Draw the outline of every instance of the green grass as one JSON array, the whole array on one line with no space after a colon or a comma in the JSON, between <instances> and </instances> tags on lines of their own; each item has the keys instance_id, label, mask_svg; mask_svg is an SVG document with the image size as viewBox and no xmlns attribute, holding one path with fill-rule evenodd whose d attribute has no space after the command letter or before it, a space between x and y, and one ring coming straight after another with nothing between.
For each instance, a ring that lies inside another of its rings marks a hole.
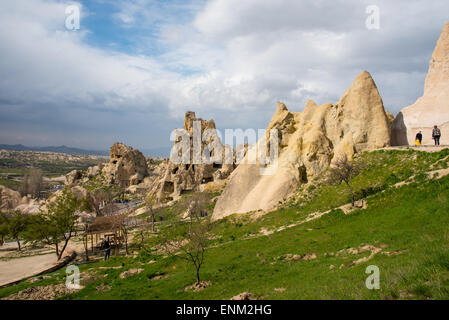
<instances>
[{"instance_id":1,"label":"green grass","mask_svg":"<svg viewBox=\"0 0 449 320\"><path fill-rule=\"evenodd\" d=\"M193 195L191 194L181 194L181 199L176 202L172 205L168 207L160 208L154 210L155 218L156 221L162 221L171 220L182 214L187 210L186 200ZM219 192L211 192L206 194L207 199L210 200L219 195ZM215 204L211 202L204 208L211 214L212 214ZM136 217L141 219L149 217L149 212L144 213Z\"/></svg>"},{"instance_id":2,"label":"green grass","mask_svg":"<svg viewBox=\"0 0 449 320\"><path fill-rule=\"evenodd\" d=\"M16 158L0 159L0 173L18 174L22 175L24 170L29 167L40 168L43 172L44 176L50 177L54 177L66 174L73 170L86 170L88 167L97 165L106 161L105 159L99 158L87 158L79 157L72 161L58 160L51 160L39 159L38 153L35 154L31 153L32 156L24 157L24 153L16 152Z\"/></svg>"},{"instance_id":3,"label":"green grass","mask_svg":"<svg viewBox=\"0 0 449 320\"><path fill-rule=\"evenodd\" d=\"M448 155L447 150L435 154L409 151L378 151L361 155L369 165L353 183L359 197L367 196L368 208L346 215L340 210L336 210L318 219L266 236L260 236L260 227L271 229L301 221L311 212L322 211L347 203L349 195L343 186L330 186L319 184L310 190L307 198L298 198L286 203L284 207L253 222L247 216L231 217L216 222L213 232L218 237L210 243L216 246L207 249L204 266L201 271L202 280L209 280L212 284L204 290L197 292L186 292L182 289L195 281L194 269L180 259L142 252L136 257L113 257L109 261L80 265L82 271L93 267L101 275L106 275L87 284L83 290L66 296L61 299L227 299L246 290L262 299L449 299L449 176L436 180L426 179L423 174L434 163ZM396 255L377 254L370 260L351 267L350 262L369 256L369 253L334 255L340 250L359 247L362 243L384 248L383 252L401 252ZM366 267L374 264L380 268L380 290L368 290L365 285ZM314 253L318 256L315 260L290 262L281 257L287 254L308 254ZM119 277L120 273L131 268L145 268L142 273L123 279ZM19 291L29 284L20 283L15 290L8 288L0 290L0 297ZM417 174L416 182L399 187L392 187L396 183L409 178ZM97 292L96 287L103 283L113 288L105 292ZM97 267L123 264L123 268L104 270ZM153 280L154 275L166 275L163 279ZM157 260L152 264L144 264L150 260ZM285 291L274 290L281 288Z\"/></svg>"},{"instance_id":4,"label":"green grass","mask_svg":"<svg viewBox=\"0 0 449 320\"><path fill-rule=\"evenodd\" d=\"M393 299L408 295L420 299L429 298L442 299L449 298L449 251L447 235L449 200L449 179L445 178L439 182L428 182L421 186L415 185L405 186L386 195L378 195L371 199L369 209L346 216L338 211L315 221L266 237L236 241L207 251L206 262L202 275L203 279L212 281L212 286L200 292L183 292L182 288L194 282L194 275L190 266L173 258L161 259L156 263L145 268L143 273L123 280L112 274L102 280L113 288L110 292L97 293L95 288L99 283L94 283L70 297L86 299L223 299L247 291L267 299ZM357 247L362 244L387 245L386 251L407 250L395 257L378 254L370 261L357 266L338 269L341 264L346 264L366 255L331 257L323 254L351 247ZM381 291L370 291L365 286L365 268L370 264L379 266L381 274ZM296 254L317 253L317 260L290 262L281 260L272 265L275 258L288 253ZM167 279L149 280L156 272L168 274ZM285 288L285 292L276 292L274 288ZM129 267L137 266L128 259ZM333 271L329 269L330 265L337 266Z\"/></svg>"},{"instance_id":5,"label":"green grass","mask_svg":"<svg viewBox=\"0 0 449 320\"><path fill-rule=\"evenodd\" d=\"M2 185L9 188L17 190L20 186L21 184L19 182L12 180L1 178L0 179L0 185Z\"/></svg>"}]
</instances>

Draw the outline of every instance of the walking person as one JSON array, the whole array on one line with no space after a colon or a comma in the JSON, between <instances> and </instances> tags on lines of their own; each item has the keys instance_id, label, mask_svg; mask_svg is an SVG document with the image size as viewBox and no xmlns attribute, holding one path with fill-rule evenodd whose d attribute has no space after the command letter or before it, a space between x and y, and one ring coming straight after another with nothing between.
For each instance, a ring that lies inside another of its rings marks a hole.
<instances>
[{"instance_id":1,"label":"walking person","mask_svg":"<svg viewBox=\"0 0 449 320\"><path fill-rule=\"evenodd\" d=\"M440 145L441 132L439 128L435 125L433 130L432 133L432 137L435 141L435 145Z\"/></svg>"},{"instance_id":2,"label":"walking person","mask_svg":"<svg viewBox=\"0 0 449 320\"><path fill-rule=\"evenodd\" d=\"M104 259L105 261L110 258L110 245L109 238L108 238L106 239L105 239L103 243L103 247L105 250L105 255Z\"/></svg>"},{"instance_id":3,"label":"walking person","mask_svg":"<svg viewBox=\"0 0 449 320\"><path fill-rule=\"evenodd\" d=\"M416 136L415 141L415 145L418 146L422 145L422 142L423 136L421 131L419 131Z\"/></svg>"}]
</instances>

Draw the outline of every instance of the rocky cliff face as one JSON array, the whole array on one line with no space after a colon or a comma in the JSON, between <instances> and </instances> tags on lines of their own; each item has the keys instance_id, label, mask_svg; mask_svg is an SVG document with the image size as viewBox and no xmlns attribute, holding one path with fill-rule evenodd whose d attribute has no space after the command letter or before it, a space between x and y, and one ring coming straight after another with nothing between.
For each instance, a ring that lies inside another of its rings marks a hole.
<instances>
[{"instance_id":1,"label":"rocky cliff face","mask_svg":"<svg viewBox=\"0 0 449 320\"><path fill-rule=\"evenodd\" d=\"M1 185L0 186L0 211L7 210L15 209L22 202L22 198L19 192L10 189Z\"/></svg>"},{"instance_id":2,"label":"rocky cliff face","mask_svg":"<svg viewBox=\"0 0 449 320\"><path fill-rule=\"evenodd\" d=\"M416 134L420 129L423 133L423 144L433 144L431 133L434 125L438 125L442 132L442 142L444 142L445 137L449 137L449 38L449 22L447 22L444 27L432 56L427 77L425 82L424 95L420 98L414 104L403 109L397 116L393 124L392 131L392 145L413 145Z\"/></svg>"},{"instance_id":3,"label":"rocky cliff face","mask_svg":"<svg viewBox=\"0 0 449 320\"><path fill-rule=\"evenodd\" d=\"M335 104L328 103L318 106L312 101L308 101L303 112L290 112L283 103L279 103L277 109L268 126L267 133L271 129L278 129L279 153L277 168L269 175L261 175L260 169L265 167L259 163L255 164L242 163L234 170L226 187L216 204L212 218L216 220L235 213L243 213L261 210L267 211L274 208L296 190L299 185L305 183L324 172L335 158L343 154L352 157L355 153L370 149L385 147L390 145L390 127L379 92L370 74L364 70L356 79L340 100ZM260 140L257 145L248 150L245 160L255 155L262 146Z\"/></svg>"},{"instance_id":4,"label":"rocky cliff face","mask_svg":"<svg viewBox=\"0 0 449 320\"><path fill-rule=\"evenodd\" d=\"M121 143L116 143L110 147L110 161L102 170L107 182L110 184L114 184L124 188L142 183L145 177L149 176L145 157L140 151L132 148Z\"/></svg>"},{"instance_id":5,"label":"rocky cliff face","mask_svg":"<svg viewBox=\"0 0 449 320\"><path fill-rule=\"evenodd\" d=\"M225 148L219 140L216 141L218 146L216 150L220 149L222 156L216 159L210 164L205 163L201 160L199 164L194 158L194 131L195 121L198 125L198 131L201 132L201 137L204 137L206 130L216 131L215 121L211 120L207 121L196 117L194 112L188 111L185 116L183 128L189 135L190 139L188 143L190 146L190 157L185 162L179 163L173 159L174 154L178 152L180 141L175 141L171 159L166 161L162 165L162 174L154 183L150 193L156 195L157 200L161 202L175 200L183 193L194 191L202 191L208 185L220 182L227 178L234 169L235 153L231 153L233 158L231 162L225 160ZM218 138L218 136L199 142L201 155L205 152L207 145L213 140ZM212 158L217 156L211 154Z\"/></svg>"},{"instance_id":6,"label":"rocky cliff face","mask_svg":"<svg viewBox=\"0 0 449 320\"><path fill-rule=\"evenodd\" d=\"M44 202L39 200L26 197L21 197L20 193L16 191L0 185L0 211L17 210L25 214L37 214L40 210L40 205Z\"/></svg>"}]
</instances>

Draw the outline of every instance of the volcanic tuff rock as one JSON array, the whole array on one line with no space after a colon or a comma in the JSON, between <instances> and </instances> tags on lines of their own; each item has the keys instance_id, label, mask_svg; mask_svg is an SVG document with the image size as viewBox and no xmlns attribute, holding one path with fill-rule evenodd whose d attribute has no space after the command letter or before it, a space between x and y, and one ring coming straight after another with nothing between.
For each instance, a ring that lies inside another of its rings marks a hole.
<instances>
[{"instance_id":1,"label":"volcanic tuff rock","mask_svg":"<svg viewBox=\"0 0 449 320\"><path fill-rule=\"evenodd\" d=\"M108 183L117 185L126 188L130 186L139 184L143 182L144 178L148 176L148 171L145 157L140 151L132 148L121 143L114 143L110 149L110 159L109 163L105 165L102 171Z\"/></svg>"},{"instance_id":2,"label":"volcanic tuff rock","mask_svg":"<svg viewBox=\"0 0 449 320\"><path fill-rule=\"evenodd\" d=\"M267 135L271 129L278 129L279 147L278 167L270 175L261 175L260 169L265 167L259 164L249 164L245 161L236 168L229 178L229 182L217 202L212 218L216 220L235 213L243 213L260 210L268 211L275 208L282 200L287 198L300 185L319 175L328 168L332 160L343 154L352 157L356 152L389 146L390 142L389 125L382 101L376 86L370 74L364 70L356 79L340 100L335 104L328 103L318 106L312 101L308 101L303 112L290 112L283 103L279 103L277 109L268 126ZM248 151L245 160L257 153L257 149L262 146L260 141Z\"/></svg>"},{"instance_id":3,"label":"volcanic tuff rock","mask_svg":"<svg viewBox=\"0 0 449 320\"><path fill-rule=\"evenodd\" d=\"M165 201L176 200L182 193L192 191L200 191L202 185L213 183L226 179L235 168L235 154L231 149L230 155L234 158L230 161L225 161L225 149L230 146L223 146L217 135L213 135L207 139L202 139L200 148L201 154L210 151L208 145L215 141L217 153L214 155L210 149L212 163L208 164L201 161L195 165L194 156L194 137L193 135L195 122L199 123L198 129L200 129L201 137L205 137L205 131L216 132L215 122L212 120L207 121L196 117L194 112L188 111L185 116L183 128L190 136L190 160L185 161L189 163L178 163L173 159L177 151L181 156L180 145L180 141L175 141L172 151L172 155L170 159L163 162L160 167L162 172L161 176L156 180L150 193L155 195L158 202ZM218 150L222 150L220 158Z\"/></svg>"},{"instance_id":4,"label":"volcanic tuff rock","mask_svg":"<svg viewBox=\"0 0 449 320\"><path fill-rule=\"evenodd\" d=\"M82 170L74 170L70 172L65 176L65 183L66 185L70 185L74 184L78 181L82 179L84 174Z\"/></svg>"},{"instance_id":5,"label":"volcanic tuff rock","mask_svg":"<svg viewBox=\"0 0 449 320\"><path fill-rule=\"evenodd\" d=\"M22 198L19 192L10 189L4 186L0 185L0 210L8 210L16 208L22 202Z\"/></svg>"},{"instance_id":6,"label":"volcanic tuff rock","mask_svg":"<svg viewBox=\"0 0 449 320\"><path fill-rule=\"evenodd\" d=\"M424 95L420 98L412 105L402 109L395 119L392 130L392 145L413 145L417 131L423 131L423 144L433 144L432 137L432 131L434 124L440 127L442 135L442 140L449 136L449 35L449 22L446 22L431 59L428 73L425 82Z\"/></svg>"},{"instance_id":7,"label":"volcanic tuff rock","mask_svg":"<svg viewBox=\"0 0 449 320\"><path fill-rule=\"evenodd\" d=\"M10 189L0 185L0 211L7 210L17 210L25 214L37 214L40 210L40 205L44 202L26 196L22 197L19 192Z\"/></svg>"},{"instance_id":8,"label":"volcanic tuff rock","mask_svg":"<svg viewBox=\"0 0 449 320\"><path fill-rule=\"evenodd\" d=\"M24 214L29 215L37 214L42 211L41 210L42 206L45 202L42 200L34 199L26 197L23 197L21 203L14 209L19 211Z\"/></svg>"}]
</instances>

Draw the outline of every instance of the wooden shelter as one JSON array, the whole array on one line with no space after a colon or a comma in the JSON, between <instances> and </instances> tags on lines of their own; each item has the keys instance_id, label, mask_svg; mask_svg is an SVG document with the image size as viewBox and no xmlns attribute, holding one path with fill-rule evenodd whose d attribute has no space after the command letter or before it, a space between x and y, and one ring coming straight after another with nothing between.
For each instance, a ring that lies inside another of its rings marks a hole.
<instances>
[{"instance_id":1,"label":"wooden shelter","mask_svg":"<svg viewBox=\"0 0 449 320\"><path fill-rule=\"evenodd\" d=\"M109 238L111 247L114 251L115 257L118 253L119 248L123 242L125 237L124 232L124 215L115 215L113 216L97 217L93 223L94 224L89 225L84 235L84 243L86 254L88 253L88 247L90 243L92 253L94 253L96 249L101 250L102 246L101 240L104 239Z\"/></svg>"}]
</instances>

